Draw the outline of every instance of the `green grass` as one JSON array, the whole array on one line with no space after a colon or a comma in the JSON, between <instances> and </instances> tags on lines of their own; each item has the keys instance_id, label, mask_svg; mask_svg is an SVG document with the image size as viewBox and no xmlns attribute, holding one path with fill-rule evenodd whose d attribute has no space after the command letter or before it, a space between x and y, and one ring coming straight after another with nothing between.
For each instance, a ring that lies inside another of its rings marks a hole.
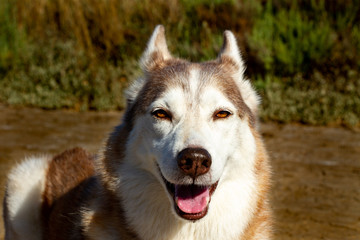
<instances>
[{"instance_id":1,"label":"green grass","mask_svg":"<svg viewBox=\"0 0 360 240\"><path fill-rule=\"evenodd\" d=\"M14 10L8 1L1 1L0 4L0 64L0 74L4 73L13 66L11 63L15 63L24 45L24 32L17 27L17 22L14 16Z\"/></svg>"},{"instance_id":2,"label":"green grass","mask_svg":"<svg viewBox=\"0 0 360 240\"><path fill-rule=\"evenodd\" d=\"M356 85L357 91L352 91L346 92L336 91L328 85L324 84L322 87L310 88L290 86L285 86L279 81L269 81L258 80L256 83L262 96L263 100L260 113L263 120L273 120L284 123L293 122L297 122L306 124L321 125L339 125L351 127L359 125L360 101L360 84ZM266 87L263 86L265 83Z\"/></svg>"},{"instance_id":3,"label":"green grass","mask_svg":"<svg viewBox=\"0 0 360 240\"><path fill-rule=\"evenodd\" d=\"M262 61L267 73L278 76L291 76L297 73L306 73L312 70L313 66L319 66L326 63L327 59L331 56L331 52L335 41L335 33L331 27L330 22L319 19L311 19L300 11L295 4L288 9L279 9L274 15L274 8L269 0L263 12L263 18L259 18L256 22L253 28L248 40L251 50L257 52L258 58Z\"/></svg>"},{"instance_id":4,"label":"green grass","mask_svg":"<svg viewBox=\"0 0 360 240\"><path fill-rule=\"evenodd\" d=\"M124 108L123 91L130 81L140 74L137 62L155 25L160 23L165 25L170 50L176 55L194 61L208 60L215 57L221 46L223 30L230 29L236 34L248 66L247 74L253 81L263 99L261 119L285 122L298 122L310 124L331 124L353 126L360 125L360 59L358 55L360 51L360 0L344 0L334 1L316 0L296 1L286 0L263 1L257 0L218 0L214 1L202 0L191 1L187 0L137 0L131 1L109 0L68 0L65 4L58 0L6 0L0 2L0 102L12 105L41 107L46 109L107 110Z\"/></svg>"},{"instance_id":5,"label":"green grass","mask_svg":"<svg viewBox=\"0 0 360 240\"><path fill-rule=\"evenodd\" d=\"M72 51L75 47L73 43L69 41L65 42L54 41L56 42L47 42L40 50L37 46L31 45L27 45L23 54L19 60L20 64L14 66L12 70L7 72L6 76L0 81L1 100L10 104L35 106L47 109L69 108L80 110L102 110L119 109L124 107L123 90L127 83L125 76L131 75L131 72L125 71L122 67L113 65L106 62L98 66L94 66L95 63L90 60L83 51ZM135 62L134 63L128 62L128 68L137 69Z\"/></svg>"}]
</instances>

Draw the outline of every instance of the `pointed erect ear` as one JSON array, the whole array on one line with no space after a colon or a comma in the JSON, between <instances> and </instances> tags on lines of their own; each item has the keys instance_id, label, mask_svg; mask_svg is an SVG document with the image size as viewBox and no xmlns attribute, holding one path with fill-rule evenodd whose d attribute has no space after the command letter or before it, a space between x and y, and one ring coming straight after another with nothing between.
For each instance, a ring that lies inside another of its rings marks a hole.
<instances>
[{"instance_id":1,"label":"pointed erect ear","mask_svg":"<svg viewBox=\"0 0 360 240\"><path fill-rule=\"evenodd\" d=\"M239 50L236 39L234 35L231 31L228 30L224 32L223 37L224 37L223 44L222 48L218 56L219 61L224 60L224 58L228 58L235 62L240 68L242 72L243 71L245 70L245 67Z\"/></svg>"},{"instance_id":2,"label":"pointed erect ear","mask_svg":"<svg viewBox=\"0 0 360 240\"><path fill-rule=\"evenodd\" d=\"M167 60L172 58L171 55L168 50L165 37L165 30L163 25L157 25L149 41L148 42L147 47L141 58L140 62L141 64L141 68L145 71L151 70L153 68L157 66L161 66L161 62L162 63Z\"/></svg>"},{"instance_id":3,"label":"pointed erect ear","mask_svg":"<svg viewBox=\"0 0 360 240\"><path fill-rule=\"evenodd\" d=\"M244 78L245 65L238 47L235 37L231 31L224 31L224 42L221 50L217 59L221 62L232 62L236 64L238 68L238 70L234 76L236 82L238 86L244 101L250 109L256 116L257 110L260 100L259 96L257 95L250 82L250 81Z\"/></svg>"}]
</instances>

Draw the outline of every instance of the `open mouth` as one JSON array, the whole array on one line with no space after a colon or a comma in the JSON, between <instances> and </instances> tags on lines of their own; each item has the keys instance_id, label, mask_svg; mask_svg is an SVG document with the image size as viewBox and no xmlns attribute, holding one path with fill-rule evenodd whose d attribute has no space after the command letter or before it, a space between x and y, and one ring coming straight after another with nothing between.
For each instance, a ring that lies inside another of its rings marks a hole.
<instances>
[{"instance_id":1,"label":"open mouth","mask_svg":"<svg viewBox=\"0 0 360 240\"><path fill-rule=\"evenodd\" d=\"M189 185L181 185L173 184L169 182L162 176L165 183L168 191L173 198L175 210L179 216L187 220L191 220L193 221L198 220L202 218L207 214L210 201L211 201L211 197L215 190L217 186L218 182L208 186L196 185L195 184Z\"/></svg>"}]
</instances>

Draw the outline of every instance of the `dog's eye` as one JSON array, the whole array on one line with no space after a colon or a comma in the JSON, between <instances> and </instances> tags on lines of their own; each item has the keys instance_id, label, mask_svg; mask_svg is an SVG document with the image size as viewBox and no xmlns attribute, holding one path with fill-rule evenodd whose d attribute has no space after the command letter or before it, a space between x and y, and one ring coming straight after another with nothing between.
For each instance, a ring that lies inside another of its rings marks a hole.
<instances>
[{"instance_id":1,"label":"dog's eye","mask_svg":"<svg viewBox=\"0 0 360 240\"><path fill-rule=\"evenodd\" d=\"M162 109L159 109L154 111L153 110L152 115L155 117L161 119L171 119L171 117L169 113Z\"/></svg>"},{"instance_id":2,"label":"dog's eye","mask_svg":"<svg viewBox=\"0 0 360 240\"><path fill-rule=\"evenodd\" d=\"M216 112L214 117L217 119L224 118L226 118L230 116L231 114L230 112L223 110Z\"/></svg>"}]
</instances>

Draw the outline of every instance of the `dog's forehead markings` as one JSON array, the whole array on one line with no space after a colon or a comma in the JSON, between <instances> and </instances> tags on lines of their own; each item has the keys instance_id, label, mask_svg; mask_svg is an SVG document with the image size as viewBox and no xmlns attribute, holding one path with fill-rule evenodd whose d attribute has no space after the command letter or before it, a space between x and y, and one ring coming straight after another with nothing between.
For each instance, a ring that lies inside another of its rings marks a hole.
<instances>
[{"instance_id":1,"label":"dog's forehead markings","mask_svg":"<svg viewBox=\"0 0 360 240\"><path fill-rule=\"evenodd\" d=\"M177 76L176 72L173 72L173 76L169 75L167 81L169 81L164 91L149 107L151 109L162 106L167 108L171 111L175 111L179 114L189 113L193 116L199 113L209 114L209 112L214 111L219 108L226 108L234 110L236 109L235 105L218 86L220 80L216 79L215 72L210 71L206 73L203 72L199 64L190 64L187 69L189 74Z\"/></svg>"},{"instance_id":2,"label":"dog's forehead markings","mask_svg":"<svg viewBox=\"0 0 360 240\"><path fill-rule=\"evenodd\" d=\"M249 118L252 127L255 123L255 117L253 112L249 108L246 104L241 93L241 90L236 82L244 79L236 79L234 78L239 77L236 73L238 70L234 63L230 61L224 61L220 62L216 61L210 61L201 64L201 75L204 80L203 81L210 85L215 87L219 91L220 95L224 96L234 105L237 110L240 117L243 118L246 114Z\"/></svg>"},{"instance_id":3,"label":"dog's forehead markings","mask_svg":"<svg viewBox=\"0 0 360 240\"><path fill-rule=\"evenodd\" d=\"M192 65L192 66L189 71L189 79L187 80L189 83L189 95L190 93L192 97L196 96L197 91L198 93L200 83L199 74L199 70L196 66L195 68L196 65Z\"/></svg>"},{"instance_id":4,"label":"dog's forehead markings","mask_svg":"<svg viewBox=\"0 0 360 240\"><path fill-rule=\"evenodd\" d=\"M234 72L227 62L223 63L218 61L212 61L201 63L193 63L179 59L174 59L166 61L162 67L153 69L147 73L147 81L139 97L134 105L134 111L140 114L144 114L153 108L157 103L159 108L162 106L168 108L175 107L179 113L191 110L194 114L201 107L208 109L207 105L211 102L211 105L217 104L218 108L230 106L234 106L238 114L241 118L248 114L250 120L250 124L253 125L253 115L241 96L241 92L236 83L234 76ZM209 87L214 90L208 91Z\"/></svg>"}]
</instances>

